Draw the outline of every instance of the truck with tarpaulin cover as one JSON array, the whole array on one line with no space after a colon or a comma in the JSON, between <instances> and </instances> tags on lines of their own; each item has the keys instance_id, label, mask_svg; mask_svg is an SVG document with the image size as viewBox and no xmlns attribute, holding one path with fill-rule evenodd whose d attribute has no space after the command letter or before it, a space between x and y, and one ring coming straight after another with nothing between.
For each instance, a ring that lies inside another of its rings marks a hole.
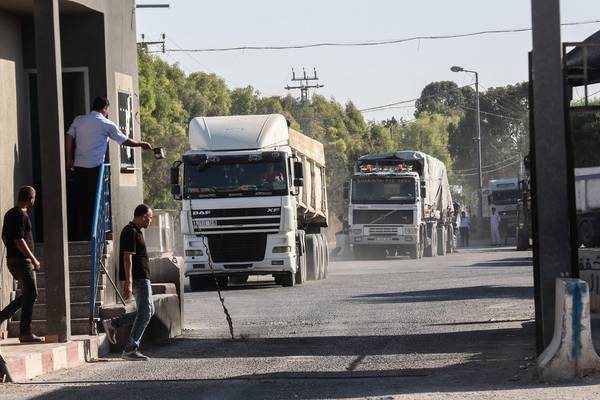
<instances>
[{"instance_id":1,"label":"truck with tarpaulin cover","mask_svg":"<svg viewBox=\"0 0 600 400\"><path fill-rule=\"evenodd\" d=\"M454 251L453 205L446 168L443 162L427 154L417 151L400 151L391 153L380 153L364 155L357 160L346 196L349 200L348 217L350 240L356 258L379 257L406 253L415 259L425 256L432 257Z\"/></svg>"}]
</instances>

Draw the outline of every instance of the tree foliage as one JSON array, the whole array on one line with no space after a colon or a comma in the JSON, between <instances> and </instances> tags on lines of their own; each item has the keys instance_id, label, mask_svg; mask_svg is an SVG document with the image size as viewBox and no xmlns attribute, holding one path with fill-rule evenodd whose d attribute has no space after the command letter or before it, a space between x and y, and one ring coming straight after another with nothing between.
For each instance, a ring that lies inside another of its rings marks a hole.
<instances>
[{"instance_id":1,"label":"tree foliage","mask_svg":"<svg viewBox=\"0 0 600 400\"><path fill-rule=\"evenodd\" d=\"M176 65L170 65L159 58L139 51L140 113L143 138L155 145L166 148L167 160L161 163L147 161L143 163L145 199L156 208L177 208L178 204L170 196L168 167L188 149L187 128L190 118L198 116L234 115L280 113L288 119L292 127L322 142L325 148L329 205L331 216L341 217L346 214L342 191L343 184L349 179L356 158L368 153L407 150L419 150L430 154L446 163L453 184L461 185L465 193L472 192L476 186L476 141L476 99L475 90L470 86L460 88L453 82L433 82L424 88L421 97L416 103L415 120L408 122L392 118L381 122L366 121L363 115L351 101L343 103L315 94L307 105L291 95L263 97L251 86L240 88L228 88L225 82L215 74L196 72L187 75ZM516 157L527 148L527 88L525 84L490 89L480 93L482 142L485 171L494 169L493 165L503 167L502 162ZM488 179L509 174L516 175L518 163L485 174Z\"/></svg>"}]
</instances>

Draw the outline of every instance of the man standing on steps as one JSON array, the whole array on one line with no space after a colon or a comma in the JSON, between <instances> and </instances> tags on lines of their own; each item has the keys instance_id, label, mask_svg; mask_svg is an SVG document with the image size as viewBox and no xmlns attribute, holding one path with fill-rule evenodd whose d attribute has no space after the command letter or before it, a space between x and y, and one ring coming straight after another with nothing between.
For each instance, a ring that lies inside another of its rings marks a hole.
<instances>
[{"instance_id":1,"label":"man standing on steps","mask_svg":"<svg viewBox=\"0 0 600 400\"><path fill-rule=\"evenodd\" d=\"M32 343L43 342L45 338L34 335L31 331L31 323L34 304L37 298L36 271L40 270L40 263L33 253L34 246L31 222L27 212L34 205L36 192L33 187L24 186L19 189L17 205L5 214L2 229L2 240L7 250L7 266L14 279L18 281L22 292L19 296L0 312L0 324L9 319L21 308L19 339L21 343Z\"/></svg>"},{"instance_id":2,"label":"man standing on steps","mask_svg":"<svg viewBox=\"0 0 600 400\"><path fill-rule=\"evenodd\" d=\"M149 143L132 139L123 134L115 123L108 119L110 105L108 99L101 97L96 97L93 102L92 111L88 114L76 117L65 135L67 170L74 173L75 196L73 210L76 221L73 225L76 231L72 233L71 237L76 240L90 240L93 213L100 167L104 160L109 138L115 141L119 144L131 147L141 147L146 150L151 150L152 146Z\"/></svg>"},{"instance_id":3,"label":"man standing on steps","mask_svg":"<svg viewBox=\"0 0 600 400\"><path fill-rule=\"evenodd\" d=\"M101 321L110 343L116 344L116 331L119 327L132 325L130 336L122 354L123 359L133 361L144 361L149 359L138 350L142 336L154 312L154 308L150 278L149 262L145 242L141 230L147 228L152 220L153 216L152 210L146 204L140 204L135 208L133 221L123 228L120 236L119 259L119 272L120 280L124 281L123 295L126 300L133 294L136 301L137 311Z\"/></svg>"}]
</instances>

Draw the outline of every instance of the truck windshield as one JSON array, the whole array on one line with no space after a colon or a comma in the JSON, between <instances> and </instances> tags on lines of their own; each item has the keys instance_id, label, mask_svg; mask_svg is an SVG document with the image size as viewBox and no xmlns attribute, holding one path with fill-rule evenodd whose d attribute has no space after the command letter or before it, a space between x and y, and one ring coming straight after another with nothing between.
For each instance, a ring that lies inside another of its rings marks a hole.
<instances>
[{"instance_id":1,"label":"truck windshield","mask_svg":"<svg viewBox=\"0 0 600 400\"><path fill-rule=\"evenodd\" d=\"M232 163L223 162L206 164L202 166L195 165L188 163L184 163L184 194L186 198L229 197L286 195L288 186L286 170L284 162L280 160L276 161L256 161Z\"/></svg>"},{"instance_id":2,"label":"truck windshield","mask_svg":"<svg viewBox=\"0 0 600 400\"><path fill-rule=\"evenodd\" d=\"M415 180L410 178L393 178L369 177L367 178L355 178L352 183L352 202L355 204L380 204L403 203L415 203Z\"/></svg>"},{"instance_id":3,"label":"truck windshield","mask_svg":"<svg viewBox=\"0 0 600 400\"><path fill-rule=\"evenodd\" d=\"M490 203L497 205L503 205L516 204L521 195L520 191L515 189L516 190L493 191L490 196Z\"/></svg>"}]
</instances>

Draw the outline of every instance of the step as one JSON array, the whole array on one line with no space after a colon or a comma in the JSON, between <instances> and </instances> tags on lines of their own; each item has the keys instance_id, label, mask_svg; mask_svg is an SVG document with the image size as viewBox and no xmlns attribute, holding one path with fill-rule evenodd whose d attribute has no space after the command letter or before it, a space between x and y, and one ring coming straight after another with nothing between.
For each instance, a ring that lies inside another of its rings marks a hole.
<instances>
[{"instance_id":1,"label":"step","mask_svg":"<svg viewBox=\"0 0 600 400\"><path fill-rule=\"evenodd\" d=\"M71 335L87 335L89 332L89 318L76 318L71 320ZM37 335L46 335L46 320L33 320L31 326L33 333ZM20 332L19 321L11 321L8 325L8 333L9 337L18 337Z\"/></svg>"},{"instance_id":2,"label":"step","mask_svg":"<svg viewBox=\"0 0 600 400\"><path fill-rule=\"evenodd\" d=\"M91 246L89 241L78 241L76 242L68 242L68 248L69 256L74 255L90 255L90 246ZM36 256L43 257L44 247L44 243L35 243L35 252Z\"/></svg>"},{"instance_id":3,"label":"step","mask_svg":"<svg viewBox=\"0 0 600 400\"><path fill-rule=\"evenodd\" d=\"M87 318L89 314L88 302L79 302L77 303L71 303L71 319L82 318ZM32 316L34 320L42 320L46 319L46 304L34 304L33 314ZM18 311L11 320L15 321L20 321L20 311ZM103 304L97 300L96 304L97 310Z\"/></svg>"},{"instance_id":4,"label":"step","mask_svg":"<svg viewBox=\"0 0 600 400\"><path fill-rule=\"evenodd\" d=\"M90 286L90 271L70 271L69 276L70 286L74 287L81 286ZM45 273L42 269L42 271L36 274L37 288L45 288ZM98 275L99 285L104 285L107 277L103 274Z\"/></svg>"},{"instance_id":5,"label":"step","mask_svg":"<svg viewBox=\"0 0 600 400\"><path fill-rule=\"evenodd\" d=\"M71 286L70 291L70 302L85 302L89 300L89 286ZM38 297L36 302L42 304L46 304L46 292L45 288L39 288L38 291ZM98 287L97 297L97 301L104 301L104 289L106 288L105 284Z\"/></svg>"}]
</instances>

